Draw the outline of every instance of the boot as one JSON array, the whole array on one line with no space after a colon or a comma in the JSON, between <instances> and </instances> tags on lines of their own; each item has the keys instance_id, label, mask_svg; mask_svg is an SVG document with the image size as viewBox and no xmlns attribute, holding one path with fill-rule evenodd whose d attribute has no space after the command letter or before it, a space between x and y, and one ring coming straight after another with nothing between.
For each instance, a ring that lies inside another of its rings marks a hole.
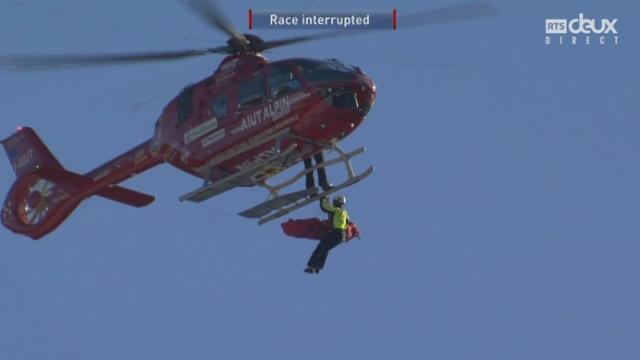
<instances>
[{"instance_id":1,"label":"boot","mask_svg":"<svg viewBox=\"0 0 640 360\"><path fill-rule=\"evenodd\" d=\"M314 274L318 274L320 269L312 267L308 266L304 271L305 273Z\"/></svg>"},{"instance_id":2,"label":"boot","mask_svg":"<svg viewBox=\"0 0 640 360\"><path fill-rule=\"evenodd\" d=\"M317 169L318 179L320 187L325 191L331 190L334 187L328 182L326 172L324 167L321 167ZM322 152L319 153L315 155L314 154L314 158L316 165L322 164L324 161L324 156Z\"/></svg>"},{"instance_id":3,"label":"boot","mask_svg":"<svg viewBox=\"0 0 640 360\"><path fill-rule=\"evenodd\" d=\"M328 182L326 172L324 168L318 168L317 172L318 174L318 179L320 186L323 190L324 191L328 191L332 189L333 188L332 184Z\"/></svg>"}]
</instances>

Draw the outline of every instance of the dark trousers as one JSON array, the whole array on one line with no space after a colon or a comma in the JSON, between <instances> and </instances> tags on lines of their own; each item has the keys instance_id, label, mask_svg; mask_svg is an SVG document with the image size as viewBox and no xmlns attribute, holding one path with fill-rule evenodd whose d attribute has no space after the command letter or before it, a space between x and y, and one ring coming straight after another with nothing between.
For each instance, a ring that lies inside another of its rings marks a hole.
<instances>
[{"instance_id":1,"label":"dark trousers","mask_svg":"<svg viewBox=\"0 0 640 360\"><path fill-rule=\"evenodd\" d=\"M324 190L328 185L327 176L324 167L317 168L319 186L320 185ZM306 174L306 188L311 188L315 187L315 183L314 179L313 172L311 172ZM316 164L320 164L320 163L324 162L324 157L322 152L321 152L313 156ZM305 169L309 169L313 166L312 159L310 158L305 158L304 163Z\"/></svg>"},{"instance_id":2,"label":"dark trousers","mask_svg":"<svg viewBox=\"0 0 640 360\"><path fill-rule=\"evenodd\" d=\"M341 243L345 237L345 233L341 230L333 229L329 234L320 240L320 242L312 254L307 264L310 267L321 269L324 267L329 251Z\"/></svg>"}]
</instances>

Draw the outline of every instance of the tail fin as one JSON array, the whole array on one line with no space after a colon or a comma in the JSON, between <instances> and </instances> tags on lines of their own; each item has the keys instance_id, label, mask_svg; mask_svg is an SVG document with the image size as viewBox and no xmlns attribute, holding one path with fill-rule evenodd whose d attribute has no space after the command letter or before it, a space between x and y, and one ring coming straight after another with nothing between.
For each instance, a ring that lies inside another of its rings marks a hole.
<instances>
[{"instance_id":1,"label":"tail fin","mask_svg":"<svg viewBox=\"0 0 640 360\"><path fill-rule=\"evenodd\" d=\"M15 173L18 178L24 175L32 172L44 165L55 168L64 168L61 164L49 150L32 128L24 127L8 138L2 141L2 143L9 158Z\"/></svg>"},{"instance_id":2,"label":"tail fin","mask_svg":"<svg viewBox=\"0 0 640 360\"><path fill-rule=\"evenodd\" d=\"M63 171L63 167L38 136L32 128L19 128L17 132L1 142L7 154L17 178L6 197L3 207L1 220L3 225L16 233L28 235L35 239L39 238L54 228L78 205L79 201L68 201L77 188L74 184L60 183L45 179L37 173L47 168ZM57 211L63 207L68 208L63 213ZM56 221L52 222L52 217L58 213Z\"/></svg>"}]
</instances>

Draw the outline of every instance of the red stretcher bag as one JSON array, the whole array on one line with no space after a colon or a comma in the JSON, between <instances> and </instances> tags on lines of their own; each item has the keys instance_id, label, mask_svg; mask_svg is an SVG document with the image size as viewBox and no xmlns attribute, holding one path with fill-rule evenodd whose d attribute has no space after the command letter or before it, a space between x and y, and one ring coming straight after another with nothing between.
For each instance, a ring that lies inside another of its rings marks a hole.
<instances>
[{"instance_id":1,"label":"red stretcher bag","mask_svg":"<svg viewBox=\"0 0 640 360\"><path fill-rule=\"evenodd\" d=\"M309 218L307 219L290 219L286 222L281 224L283 230L286 235L298 238L302 238L315 240L319 240L330 233L331 227L328 220L323 221L317 218ZM349 220L346 237L346 240L349 241L356 237L360 238L360 231L357 225Z\"/></svg>"}]
</instances>

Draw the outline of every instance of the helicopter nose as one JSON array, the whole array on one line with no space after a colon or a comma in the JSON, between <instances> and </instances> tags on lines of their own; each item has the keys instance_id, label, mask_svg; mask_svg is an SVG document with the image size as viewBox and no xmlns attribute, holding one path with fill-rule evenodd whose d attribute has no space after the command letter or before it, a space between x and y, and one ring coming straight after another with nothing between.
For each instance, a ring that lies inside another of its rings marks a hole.
<instances>
[{"instance_id":1,"label":"helicopter nose","mask_svg":"<svg viewBox=\"0 0 640 360\"><path fill-rule=\"evenodd\" d=\"M372 79L367 76L363 74L359 79L359 83L360 89L358 98L359 110L361 112L362 116L366 116L375 102L376 94L376 86Z\"/></svg>"},{"instance_id":2,"label":"helicopter nose","mask_svg":"<svg viewBox=\"0 0 640 360\"><path fill-rule=\"evenodd\" d=\"M376 95L376 87L372 80L360 71L353 79L339 87L332 87L326 88L324 93L328 101L334 108L341 109L346 109L357 110L363 119L367 115L374 103Z\"/></svg>"}]
</instances>

